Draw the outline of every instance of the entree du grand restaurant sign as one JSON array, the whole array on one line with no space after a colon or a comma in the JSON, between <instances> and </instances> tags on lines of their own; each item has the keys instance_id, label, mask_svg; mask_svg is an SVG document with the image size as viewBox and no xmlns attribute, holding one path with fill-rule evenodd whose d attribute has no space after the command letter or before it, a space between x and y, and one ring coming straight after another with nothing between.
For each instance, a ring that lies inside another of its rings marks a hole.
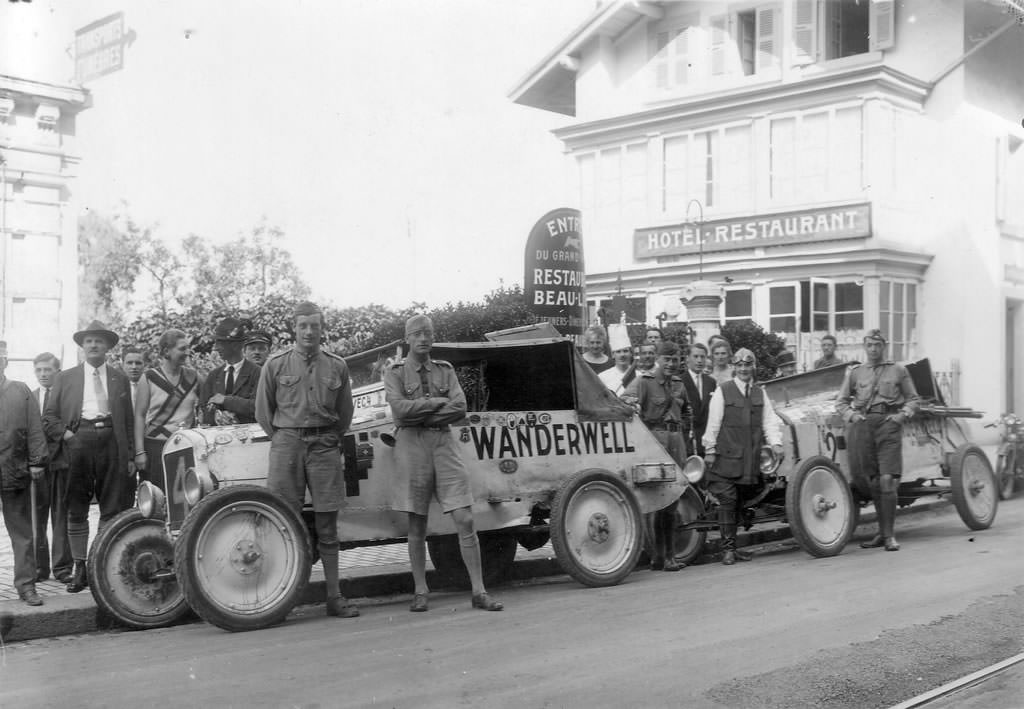
<instances>
[{"instance_id":1,"label":"entree du grand restaurant sign","mask_svg":"<svg viewBox=\"0 0 1024 709\"><path fill-rule=\"evenodd\" d=\"M763 215L746 218L715 220L701 224L699 239L696 224L689 223L636 229L634 233L634 256L638 259L653 258L662 256L698 254L702 240L704 253L804 242L816 242L869 236L871 232L870 203L861 204Z\"/></svg>"}]
</instances>

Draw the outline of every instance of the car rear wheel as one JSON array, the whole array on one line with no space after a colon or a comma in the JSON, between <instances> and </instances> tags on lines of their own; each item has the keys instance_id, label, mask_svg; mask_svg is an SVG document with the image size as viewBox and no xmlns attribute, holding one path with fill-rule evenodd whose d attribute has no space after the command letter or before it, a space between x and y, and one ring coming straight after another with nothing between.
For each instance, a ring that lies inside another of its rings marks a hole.
<instances>
[{"instance_id":1,"label":"car rear wheel","mask_svg":"<svg viewBox=\"0 0 1024 709\"><path fill-rule=\"evenodd\" d=\"M174 572L174 544L161 520L145 518L139 510L133 508L120 513L107 524L93 542L87 559L89 586L98 607L124 625L136 629L149 629L171 625L186 615L190 610Z\"/></svg>"},{"instance_id":2,"label":"car rear wheel","mask_svg":"<svg viewBox=\"0 0 1024 709\"><path fill-rule=\"evenodd\" d=\"M499 584L507 579L517 551L517 540L512 534L504 532L478 533L484 582L486 587ZM470 580L461 555L461 551L457 535L446 535L428 540L427 547L431 561L443 585L458 588L470 588Z\"/></svg>"},{"instance_id":3,"label":"car rear wheel","mask_svg":"<svg viewBox=\"0 0 1024 709\"><path fill-rule=\"evenodd\" d=\"M238 485L215 491L199 502L186 519L175 552L175 561L185 598L200 617L212 624L229 631L243 631L265 628L281 622L295 606L309 578L311 564L309 546L303 521L284 500L264 488L246 485Z\"/></svg>"},{"instance_id":4,"label":"car rear wheel","mask_svg":"<svg viewBox=\"0 0 1024 709\"><path fill-rule=\"evenodd\" d=\"M584 469L564 482L554 497L550 523L552 543L557 559L564 570L581 584L593 587L611 586L620 583L635 567L641 551L643 532L641 513L633 493L621 479L606 471Z\"/></svg>"},{"instance_id":5,"label":"car rear wheel","mask_svg":"<svg viewBox=\"0 0 1024 709\"><path fill-rule=\"evenodd\" d=\"M789 477L786 490L786 506L787 516L794 538L805 551L815 557L828 557L838 555L852 537L859 513L855 508L849 484L841 472L825 456L814 456L803 462L793 475Z\"/></svg>"},{"instance_id":6,"label":"car rear wheel","mask_svg":"<svg viewBox=\"0 0 1024 709\"><path fill-rule=\"evenodd\" d=\"M682 529L684 525L697 521L704 509L700 496L694 488L690 487L678 499L673 510L675 520L673 530L674 538L675 560L687 564L691 563L699 557L703 549L706 539L706 531L693 529Z\"/></svg>"},{"instance_id":7,"label":"car rear wheel","mask_svg":"<svg viewBox=\"0 0 1024 709\"><path fill-rule=\"evenodd\" d=\"M1015 491L1016 480L1015 475L1017 462L1016 459L1016 452L1013 448L998 457L996 472L996 477L999 484L999 496L1001 500L1007 500L1011 498Z\"/></svg>"},{"instance_id":8,"label":"car rear wheel","mask_svg":"<svg viewBox=\"0 0 1024 709\"><path fill-rule=\"evenodd\" d=\"M996 516L999 495L997 481L987 457L981 449L972 444L964 444L957 449L950 462L950 478L953 501L958 514L967 527L973 530L981 530L990 527Z\"/></svg>"}]
</instances>

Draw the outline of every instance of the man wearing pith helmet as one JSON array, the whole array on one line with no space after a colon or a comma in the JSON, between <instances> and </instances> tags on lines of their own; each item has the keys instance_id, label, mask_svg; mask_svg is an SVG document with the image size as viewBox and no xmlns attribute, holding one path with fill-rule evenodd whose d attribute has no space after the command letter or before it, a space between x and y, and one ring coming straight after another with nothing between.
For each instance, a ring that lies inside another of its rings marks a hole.
<instances>
[{"instance_id":1,"label":"man wearing pith helmet","mask_svg":"<svg viewBox=\"0 0 1024 709\"><path fill-rule=\"evenodd\" d=\"M430 503L436 497L444 513L450 513L457 529L462 557L472 584L472 607L490 611L500 611L504 606L487 593L483 581L480 549L471 509L473 501L467 472L459 456L450 431L450 425L463 419L467 410L466 399L451 363L430 358L434 335L432 320L418 314L408 319L404 330L409 351L404 361L394 364L384 377L387 402L391 407L397 429L395 446L396 464L409 474L408 488L395 492L394 509L408 512L408 547L415 588L410 612L428 611L428 590L425 573L427 520Z\"/></svg>"},{"instance_id":2,"label":"man wearing pith helmet","mask_svg":"<svg viewBox=\"0 0 1024 709\"><path fill-rule=\"evenodd\" d=\"M314 303L302 302L295 307L292 318L295 346L271 357L260 371L255 406L256 420L271 439L267 487L290 503L297 513L301 513L307 487L312 498L319 555L323 563L327 598L326 615L348 618L359 616L358 608L340 595L339 585L337 519L345 494L342 446L354 412L348 367L343 358L320 349L324 323L322 311Z\"/></svg>"},{"instance_id":3,"label":"man wearing pith helmet","mask_svg":"<svg viewBox=\"0 0 1024 709\"><path fill-rule=\"evenodd\" d=\"M752 351L742 347L733 356L733 377L716 387L709 404L707 427L704 434L705 461L708 466L708 490L719 500L718 519L724 552L722 564L731 565L738 561L750 561L753 555L736 549L737 526L744 500L752 498L760 489L760 451L765 442L771 445L776 457L783 454L780 422L766 393L753 380L757 365L756 358Z\"/></svg>"},{"instance_id":4,"label":"man wearing pith helmet","mask_svg":"<svg viewBox=\"0 0 1024 709\"><path fill-rule=\"evenodd\" d=\"M902 426L917 410L919 399L914 385L905 367L885 359L887 341L879 329L868 330L863 342L867 361L848 368L837 398L836 410L847 423L846 436L851 470L855 483L868 488L876 510L879 529L874 538L860 545L864 548L884 547L886 551L898 551L900 547L894 536L894 525L898 487L902 470Z\"/></svg>"}]
</instances>

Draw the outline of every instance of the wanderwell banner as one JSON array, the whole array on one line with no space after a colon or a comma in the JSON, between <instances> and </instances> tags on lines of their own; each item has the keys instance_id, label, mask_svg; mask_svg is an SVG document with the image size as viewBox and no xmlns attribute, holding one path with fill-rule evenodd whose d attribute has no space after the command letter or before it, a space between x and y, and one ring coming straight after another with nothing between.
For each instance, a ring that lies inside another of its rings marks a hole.
<instances>
[{"instance_id":1,"label":"wanderwell banner","mask_svg":"<svg viewBox=\"0 0 1024 709\"><path fill-rule=\"evenodd\" d=\"M582 335L585 325L585 284L583 250L581 240L580 213L577 209L561 208L545 214L532 228L526 243L524 289L527 307L541 320L549 322L563 335Z\"/></svg>"},{"instance_id":2,"label":"wanderwell banner","mask_svg":"<svg viewBox=\"0 0 1024 709\"><path fill-rule=\"evenodd\" d=\"M701 224L699 236L695 224L686 223L664 226L640 228L634 231L634 256L638 259L675 255L697 254L701 250L706 253L710 252L753 248L801 242L808 243L871 236L870 204L851 205L710 221Z\"/></svg>"}]
</instances>

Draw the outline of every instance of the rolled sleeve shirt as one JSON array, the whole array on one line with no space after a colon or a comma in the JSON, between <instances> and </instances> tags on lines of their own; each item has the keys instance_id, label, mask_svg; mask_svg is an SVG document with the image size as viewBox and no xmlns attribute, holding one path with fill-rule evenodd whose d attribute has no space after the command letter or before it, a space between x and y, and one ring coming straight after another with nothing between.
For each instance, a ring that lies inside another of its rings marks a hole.
<instances>
[{"instance_id":1,"label":"rolled sleeve shirt","mask_svg":"<svg viewBox=\"0 0 1024 709\"><path fill-rule=\"evenodd\" d=\"M848 424L856 414L865 415L872 406L882 405L891 410L898 408L908 419L916 412L920 401L915 387L907 369L901 365L887 361L876 365L862 364L849 367L837 397L836 410Z\"/></svg>"},{"instance_id":2,"label":"rolled sleeve shirt","mask_svg":"<svg viewBox=\"0 0 1024 709\"><path fill-rule=\"evenodd\" d=\"M293 349L269 360L261 370L256 399L256 420L270 436L277 428L309 428L330 427L337 428L339 434L343 434L351 423L354 411L348 367L342 358L319 350L308 357Z\"/></svg>"},{"instance_id":3,"label":"rolled sleeve shirt","mask_svg":"<svg viewBox=\"0 0 1024 709\"><path fill-rule=\"evenodd\" d=\"M720 387L716 387L709 402L707 427L703 436L702 440L706 453L716 453L717 440L724 414L724 398ZM771 405L771 401L767 394L762 391L765 403L763 409L761 427L766 440L771 446L782 445L781 421ZM752 382L744 382L736 378L732 378L741 393L745 392L747 386L758 386Z\"/></svg>"}]
</instances>

